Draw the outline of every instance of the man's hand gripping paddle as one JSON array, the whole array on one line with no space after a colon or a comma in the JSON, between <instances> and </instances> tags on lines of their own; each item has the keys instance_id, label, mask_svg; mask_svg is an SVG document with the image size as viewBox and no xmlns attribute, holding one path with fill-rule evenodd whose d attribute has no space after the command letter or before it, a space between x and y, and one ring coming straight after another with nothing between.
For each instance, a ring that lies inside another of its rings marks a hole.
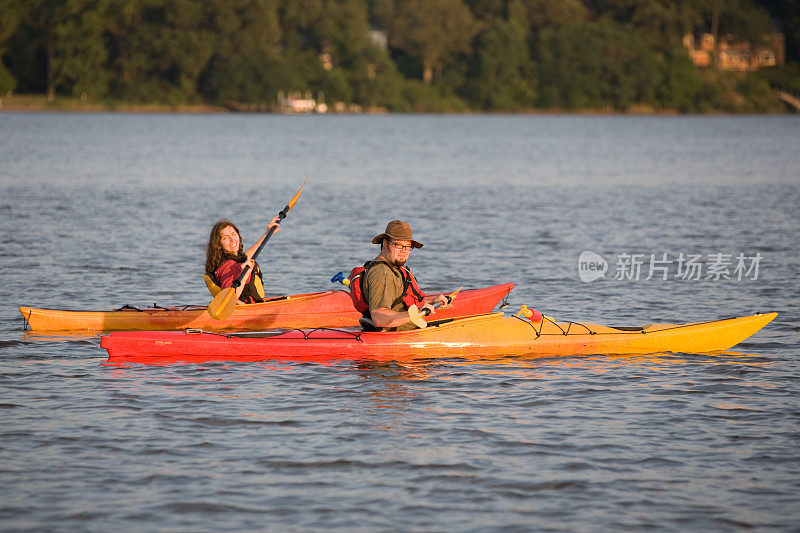
<instances>
[{"instance_id":1,"label":"man's hand gripping paddle","mask_svg":"<svg viewBox=\"0 0 800 533\"><path fill-rule=\"evenodd\" d=\"M237 301L236 291L251 270L249 264L243 270L238 279L234 281L231 287L221 290L209 305L207 309L208 314L214 319L223 321L229 318L235 309ZM307 176L306 178L298 191L285 207L278 213L279 222L284 219L297 202L300 195L307 180ZM275 231L275 226L269 230L269 231L253 255L252 259L256 258Z\"/></svg>"},{"instance_id":2,"label":"man's hand gripping paddle","mask_svg":"<svg viewBox=\"0 0 800 533\"><path fill-rule=\"evenodd\" d=\"M444 304L438 303L433 306L433 310L429 307L425 307L420 311L416 305L411 305L408 310L410 321L418 327L422 329L426 327L427 323L424 318L443 305ZM455 297L464 287L461 287L450 294L445 296L448 305L452 302Z\"/></svg>"}]
</instances>

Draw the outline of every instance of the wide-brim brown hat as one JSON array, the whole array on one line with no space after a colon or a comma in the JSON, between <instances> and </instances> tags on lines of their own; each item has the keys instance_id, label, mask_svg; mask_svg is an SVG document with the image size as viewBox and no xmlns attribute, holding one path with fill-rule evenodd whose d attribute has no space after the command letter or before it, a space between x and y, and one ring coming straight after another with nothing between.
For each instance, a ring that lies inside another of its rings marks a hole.
<instances>
[{"instance_id":1,"label":"wide-brim brown hat","mask_svg":"<svg viewBox=\"0 0 800 533\"><path fill-rule=\"evenodd\" d=\"M398 220L393 220L387 224L385 232L373 238L372 243L375 244L381 244L384 239L387 238L398 241L410 241L413 248L422 248L423 244L413 239L410 225L406 222Z\"/></svg>"}]
</instances>

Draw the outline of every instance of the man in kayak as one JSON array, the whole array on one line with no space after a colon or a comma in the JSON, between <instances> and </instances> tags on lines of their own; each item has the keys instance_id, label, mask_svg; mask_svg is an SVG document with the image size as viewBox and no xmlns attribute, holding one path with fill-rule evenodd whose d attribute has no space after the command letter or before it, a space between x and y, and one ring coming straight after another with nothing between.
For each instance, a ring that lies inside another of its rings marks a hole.
<instances>
[{"instance_id":1,"label":"man in kayak","mask_svg":"<svg viewBox=\"0 0 800 533\"><path fill-rule=\"evenodd\" d=\"M361 278L361 290L364 301L368 307L368 313L375 327L388 330L409 330L417 327L410 320L408 310L411 305L416 305L421 310L428 306L433 312L433 302L441 302L443 306L448 304L446 297L440 294L434 297L428 297L421 291L413 274L405 265L413 248L422 248L423 244L413 239L411 227L407 222L393 220L387 224L385 232L373 238L372 243L381 245L381 253L367 264Z\"/></svg>"},{"instance_id":2,"label":"man in kayak","mask_svg":"<svg viewBox=\"0 0 800 533\"><path fill-rule=\"evenodd\" d=\"M261 269L252 257L257 248L272 228L275 227L275 232L280 231L279 218L278 215L271 220L265 233L254 245L244 252L239 230L232 222L226 219L219 220L211 230L207 247L207 254L204 279L213 297L222 289L231 287L247 265L251 267L249 275L239 286L236 291L237 299L245 303L255 303L263 301L265 294Z\"/></svg>"}]
</instances>

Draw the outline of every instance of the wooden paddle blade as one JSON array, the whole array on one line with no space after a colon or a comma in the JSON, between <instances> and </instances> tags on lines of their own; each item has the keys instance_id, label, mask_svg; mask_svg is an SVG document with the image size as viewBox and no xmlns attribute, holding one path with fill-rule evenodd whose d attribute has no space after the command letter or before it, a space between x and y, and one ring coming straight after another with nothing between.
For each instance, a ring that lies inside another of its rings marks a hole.
<instances>
[{"instance_id":1,"label":"wooden paddle blade","mask_svg":"<svg viewBox=\"0 0 800 533\"><path fill-rule=\"evenodd\" d=\"M300 196L308 178L308 176L306 176L303 183L298 191L290 201L287 205L287 209L285 209L285 213L291 210L294 206L298 200Z\"/></svg>"},{"instance_id":2,"label":"wooden paddle blade","mask_svg":"<svg viewBox=\"0 0 800 533\"><path fill-rule=\"evenodd\" d=\"M457 290L453 292L446 296L449 298L449 302L447 303L452 303L452 301L456 296L463 288L463 286L462 286L457 289Z\"/></svg>"},{"instance_id":3,"label":"wooden paddle blade","mask_svg":"<svg viewBox=\"0 0 800 533\"><path fill-rule=\"evenodd\" d=\"M412 304L409 308L408 311L410 322L414 324L421 329L427 328L427 322L424 320L423 315L419 310L417 306Z\"/></svg>"},{"instance_id":4,"label":"wooden paddle blade","mask_svg":"<svg viewBox=\"0 0 800 533\"><path fill-rule=\"evenodd\" d=\"M234 288L230 287L220 291L210 304L207 309L208 314L214 319L222 321L227 320L232 314L235 309L237 301L236 292Z\"/></svg>"}]
</instances>

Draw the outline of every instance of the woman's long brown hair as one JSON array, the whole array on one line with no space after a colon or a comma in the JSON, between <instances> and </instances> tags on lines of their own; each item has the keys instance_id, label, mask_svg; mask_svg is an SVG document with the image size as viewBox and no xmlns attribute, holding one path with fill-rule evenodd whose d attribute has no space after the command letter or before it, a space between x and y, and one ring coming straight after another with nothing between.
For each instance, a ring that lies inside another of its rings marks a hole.
<instances>
[{"instance_id":1,"label":"woman's long brown hair","mask_svg":"<svg viewBox=\"0 0 800 533\"><path fill-rule=\"evenodd\" d=\"M236 225L227 219L220 219L213 227L210 233L207 248L207 252L205 268L206 273L213 276L216 270L224 261L233 257L232 255L224 251L222 247L220 232L227 227L232 227L239 236L240 240L238 254L239 256L243 255L243 244L240 231Z\"/></svg>"}]
</instances>

